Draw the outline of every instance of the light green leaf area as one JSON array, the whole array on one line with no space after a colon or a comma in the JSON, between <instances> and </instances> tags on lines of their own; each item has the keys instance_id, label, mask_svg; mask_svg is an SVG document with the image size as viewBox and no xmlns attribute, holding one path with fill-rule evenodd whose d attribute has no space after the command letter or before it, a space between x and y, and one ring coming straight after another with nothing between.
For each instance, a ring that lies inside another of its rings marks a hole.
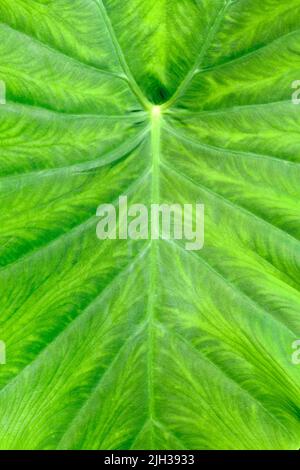
<instances>
[{"instance_id":1,"label":"light green leaf area","mask_svg":"<svg viewBox=\"0 0 300 470\"><path fill-rule=\"evenodd\" d=\"M0 248L0 338L6 344L6 364L0 366L0 448L5 449L291 449L300 448L300 367L292 363L293 343L300 335L300 108L291 102L293 80L300 80L300 0L256 0L0 0L0 79L6 82L7 104L0 106L0 187L1 209ZM118 204L119 195L127 195L129 203L205 204L205 245L201 251L187 251L183 240L100 240L96 237L97 207L104 203Z\"/></svg>"}]
</instances>

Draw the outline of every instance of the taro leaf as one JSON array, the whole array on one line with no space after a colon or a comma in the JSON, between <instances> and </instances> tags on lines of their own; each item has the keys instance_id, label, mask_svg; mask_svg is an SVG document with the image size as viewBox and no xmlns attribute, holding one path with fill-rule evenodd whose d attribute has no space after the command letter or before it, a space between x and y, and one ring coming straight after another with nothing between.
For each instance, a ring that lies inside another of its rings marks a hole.
<instances>
[{"instance_id":1,"label":"taro leaf","mask_svg":"<svg viewBox=\"0 0 300 470\"><path fill-rule=\"evenodd\" d=\"M300 335L300 222L300 108L291 102L292 83L300 78L300 1L264 0L0 0L0 79L6 83L7 103L0 106L1 236L1 339L6 345L6 364L0 366L0 446L5 449L291 449L300 446L300 367L292 363L293 343ZM205 203L205 245L202 251L188 251L180 240L98 240L96 236L96 208L102 203L117 203L119 195L127 195L130 203Z\"/></svg>"}]
</instances>

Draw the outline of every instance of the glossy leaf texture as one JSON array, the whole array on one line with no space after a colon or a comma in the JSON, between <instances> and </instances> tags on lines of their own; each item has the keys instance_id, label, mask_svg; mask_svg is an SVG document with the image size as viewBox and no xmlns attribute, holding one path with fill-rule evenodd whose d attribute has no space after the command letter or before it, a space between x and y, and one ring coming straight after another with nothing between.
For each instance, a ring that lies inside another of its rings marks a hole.
<instances>
[{"instance_id":1,"label":"glossy leaf texture","mask_svg":"<svg viewBox=\"0 0 300 470\"><path fill-rule=\"evenodd\" d=\"M7 103L0 106L0 187L1 209L0 248L0 339L6 343L7 364L0 366L0 448L8 449L295 449L300 447L300 367L292 363L293 342L300 337L300 107L291 102L293 81L300 80L300 0L256 0L0 0L0 79L6 83ZM186 251L183 242L172 240L98 240L96 236L96 208L103 203L117 203L120 195L127 195L130 203L203 203L205 207L205 245L201 251Z\"/></svg>"}]
</instances>

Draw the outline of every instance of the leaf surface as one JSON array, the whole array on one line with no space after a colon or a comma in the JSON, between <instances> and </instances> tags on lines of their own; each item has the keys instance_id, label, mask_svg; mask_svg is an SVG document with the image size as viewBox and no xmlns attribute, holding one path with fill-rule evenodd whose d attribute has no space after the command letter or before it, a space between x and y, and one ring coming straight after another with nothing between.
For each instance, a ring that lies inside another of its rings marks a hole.
<instances>
[{"instance_id":1,"label":"leaf surface","mask_svg":"<svg viewBox=\"0 0 300 470\"><path fill-rule=\"evenodd\" d=\"M300 110L291 102L292 82L300 78L300 0L285 2L278 0L129 0L0 0L0 79L6 81L7 103L0 106L0 187L1 209L0 254L1 315L0 338L6 343L7 363L0 366L0 445L2 449L298 449L300 444L300 368L292 363L292 344L300 336L300 184ZM176 240L98 240L96 209L101 203L117 204L120 195L127 195L129 203L205 204L205 244L202 251L186 251L184 243Z\"/></svg>"}]
</instances>

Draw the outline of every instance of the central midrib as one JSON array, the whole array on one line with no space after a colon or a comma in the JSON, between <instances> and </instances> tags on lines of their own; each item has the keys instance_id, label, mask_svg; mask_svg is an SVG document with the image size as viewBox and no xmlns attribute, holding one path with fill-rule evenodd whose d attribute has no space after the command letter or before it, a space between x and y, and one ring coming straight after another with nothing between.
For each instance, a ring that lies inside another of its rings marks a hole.
<instances>
[{"instance_id":1,"label":"central midrib","mask_svg":"<svg viewBox=\"0 0 300 470\"><path fill-rule=\"evenodd\" d=\"M148 381L148 418L151 424L151 432L152 426L155 421L154 382L153 372L155 368L154 347L155 349L155 311L158 280L158 272L157 268L159 261L158 240L151 240L150 244L149 284L147 310L148 324L148 353L147 357ZM160 106L153 106L150 114L151 124L151 185L150 204L159 204L160 200L159 166L160 164L160 139L162 118Z\"/></svg>"}]
</instances>

